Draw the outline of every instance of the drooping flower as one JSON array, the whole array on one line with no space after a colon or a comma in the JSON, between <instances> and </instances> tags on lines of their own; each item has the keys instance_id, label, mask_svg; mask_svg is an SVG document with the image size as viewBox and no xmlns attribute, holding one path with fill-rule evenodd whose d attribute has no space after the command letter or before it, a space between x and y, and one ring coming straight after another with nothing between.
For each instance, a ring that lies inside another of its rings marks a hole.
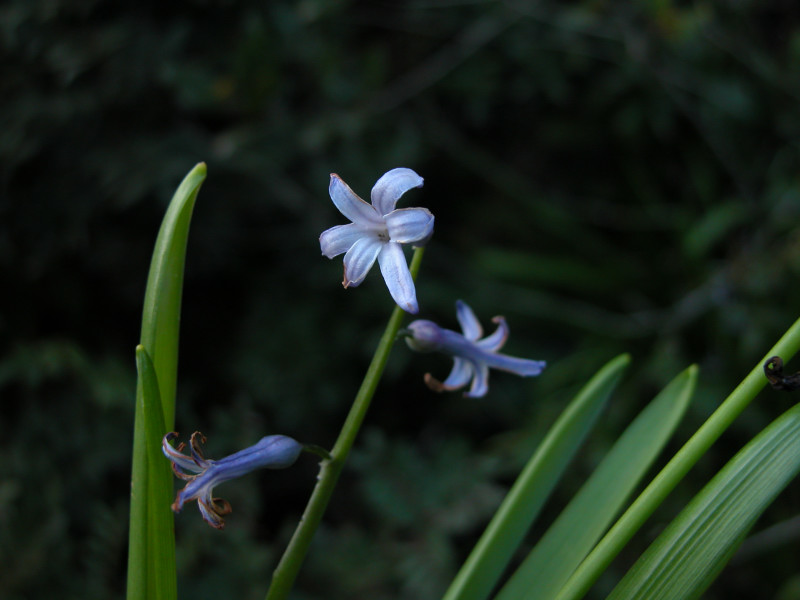
<instances>
[{"instance_id":1,"label":"drooping flower","mask_svg":"<svg viewBox=\"0 0 800 600\"><path fill-rule=\"evenodd\" d=\"M426 208L413 208L395 209L395 205L401 196L410 189L423 186L423 179L413 170L406 168L396 168L387 172L376 182L371 192L371 205L364 201L336 174L331 174L329 193L336 207L351 223L333 227L323 232L320 237L320 246L323 255L331 259L345 252L343 287L357 287L377 260L391 296L400 307L410 313L415 314L419 311L414 284L401 246L410 244L423 245L433 232L434 217Z\"/></svg>"},{"instance_id":2,"label":"drooping flower","mask_svg":"<svg viewBox=\"0 0 800 600\"><path fill-rule=\"evenodd\" d=\"M445 329L428 320L417 320L409 324L410 337L405 338L407 343L413 350L424 352L436 351L452 356L454 361L454 366L447 378L441 382L432 377L430 373L425 374L425 383L434 391L451 391L463 387L471 382L471 387L464 395L468 397L483 397L488 391L488 381L489 367L525 376L538 376L547 364L543 361L531 360L512 357L497 352L506 342L509 330L504 317L496 316L491 320L498 325L496 331L482 340L483 331L479 321L470 307L459 299L456 304L457 318L463 331L463 335L451 330Z\"/></svg>"},{"instance_id":3,"label":"drooping flower","mask_svg":"<svg viewBox=\"0 0 800 600\"><path fill-rule=\"evenodd\" d=\"M212 496L214 487L223 482L243 475L258 468L285 468L294 463L304 447L292 438L281 435L273 435L262 438L258 443L219 460L205 459L200 446L207 440L201 432L197 431L192 434L190 441L191 456L181 453L186 443L181 443L175 449L170 442L179 435L175 432L167 433L162 440L162 449L165 456L171 460L175 475L188 483L177 495L172 507L173 512L179 513L186 501L197 500L199 508L204 520L213 527L221 530L224 526L224 516L232 511L230 504L226 501Z\"/></svg>"}]
</instances>

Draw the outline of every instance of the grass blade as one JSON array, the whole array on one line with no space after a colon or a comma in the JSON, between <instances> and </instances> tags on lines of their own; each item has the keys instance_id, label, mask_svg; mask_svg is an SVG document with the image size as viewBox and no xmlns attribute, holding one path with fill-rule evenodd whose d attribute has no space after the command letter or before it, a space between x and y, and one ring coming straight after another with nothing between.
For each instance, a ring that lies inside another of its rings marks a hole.
<instances>
[{"instance_id":1,"label":"grass blade","mask_svg":"<svg viewBox=\"0 0 800 600\"><path fill-rule=\"evenodd\" d=\"M691 399L697 379L697 368L692 366L673 379L639 415L626 430L591 476L553 524L497 596L497 600L528 599L545 600L553 598L610 524L674 431Z\"/></svg>"},{"instance_id":2,"label":"grass blade","mask_svg":"<svg viewBox=\"0 0 800 600\"><path fill-rule=\"evenodd\" d=\"M755 397L768 381L764 376L763 364L769 357L777 355L789 359L800 349L800 319L798 319L760 360L745 378L651 481L581 563L558 594L557 600L580 600L606 568L672 490Z\"/></svg>"},{"instance_id":3,"label":"grass blade","mask_svg":"<svg viewBox=\"0 0 800 600\"><path fill-rule=\"evenodd\" d=\"M704 488L652 544L611 593L608 600L659 599L697 599L723 568L758 517L800 470L800 405L797 405L776 420L738 453Z\"/></svg>"},{"instance_id":4,"label":"grass blade","mask_svg":"<svg viewBox=\"0 0 800 600\"><path fill-rule=\"evenodd\" d=\"M608 363L585 385L551 429L523 470L445 595L444 600L483 600L489 595L559 478L590 430L630 361L629 355L621 355Z\"/></svg>"},{"instance_id":5,"label":"grass blade","mask_svg":"<svg viewBox=\"0 0 800 600\"><path fill-rule=\"evenodd\" d=\"M190 221L199 188L206 176L206 166L200 162L184 179L171 200L156 241L145 295L141 336L141 350L137 350L137 365L139 373L135 414L132 470L127 592L127 600L148 600L155 597L173 600L177 597L173 521L169 506L172 492L172 480L164 477L164 467L150 468L148 452L152 453L152 440L173 428L177 371L178 339L186 246ZM153 433L152 426L159 428L160 432Z\"/></svg>"},{"instance_id":6,"label":"grass blade","mask_svg":"<svg viewBox=\"0 0 800 600\"><path fill-rule=\"evenodd\" d=\"M207 170L205 163L199 163L186 176L174 194L164 218L156 241L146 288L141 335L141 342L151 359L155 368L162 402L165 426L171 429L174 423L174 415L180 316L186 248L191 218L199 188L205 179Z\"/></svg>"},{"instance_id":7,"label":"grass blade","mask_svg":"<svg viewBox=\"0 0 800 600\"><path fill-rule=\"evenodd\" d=\"M136 349L137 377L137 401L144 416L148 472L146 558L147 579L147 599L173 598L177 596L176 580L174 576L174 569L167 568L170 563L175 565L175 545L172 514L163 508L170 505L172 498L172 473L168 462L164 458L161 451L161 441L165 428L158 384L154 366L143 346L139 345Z\"/></svg>"}]
</instances>

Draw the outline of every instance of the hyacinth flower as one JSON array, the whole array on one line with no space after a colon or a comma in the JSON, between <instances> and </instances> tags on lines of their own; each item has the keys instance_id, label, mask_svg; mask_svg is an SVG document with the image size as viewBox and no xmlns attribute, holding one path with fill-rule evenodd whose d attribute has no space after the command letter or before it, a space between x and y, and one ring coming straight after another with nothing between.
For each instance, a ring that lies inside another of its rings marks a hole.
<instances>
[{"instance_id":1,"label":"hyacinth flower","mask_svg":"<svg viewBox=\"0 0 800 600\"><path fill-rule=\"evenodd\" d=\"M412 349L421 352L437 351L453 357L454 365L448 377L442 382L434 379L429 372L425 376L425 383L436 392L457 390L471 382L470 390L463 395L469 397L483 397L488 391L488 380L489 368L494 368L526 377L539 375L546 365L545 361L522 359L505 355L498 352L506 342L509 330L504 317L496 316L491 320L498 325L496 331L487 337L480 339L483 333L480 323L471 308L461 300L456 302L457 318L463 331L463 335L451 330L445 329L428 320L417 320L409 324L406 341Z\"/></svg>"},{"instance_id":2,"label":"hyacinth flower","mask_svg":"<svg viewBox=\"0 0 800 600\"><path fill-rule=\"evenodd\" d=\"M243 475L258 468L282 469L293 464L304 447L292 438L281 435L273 435L262 438L258 443L219 460L205 459L200 446L207 440L198 430L192 434L190 441L191 455L182 454L185 444L181 442L176 449L170 442L179 435L175 432L167 433L162 440L162 450L166 457L170 459L175 475L188 483L177 495L172 507L173 512L178 513L186 502L197 500L199 508L204 520L214 528L221 529L225 526L223 517L233 510L227 501L212 496L214 487L223 482Z\"/></svg>"},{"instance_id":3,"label":"hyacinth flower","mask_svg":"<svg viewBox=\"0 0 800 600\"><path fill-rule=\"evenodd\" d=\"M409 190L423 185L423 178L409 168L396 168L387 172L376 182L371 192L371 204L364 201L336 174L331 174L329 193L336 207L351 223L333 227L323 232L319 238L322 254L330 259L344 253L344 273L343 284L345 288L359 286L377 260L389 291L396 304L409 313L416 314L419 310L414 283L402 247L409 244L423 245L433 233L434 217L426 208L411 208L395 209L395 205L401 196Z\"/></svg>"}]
</instances>

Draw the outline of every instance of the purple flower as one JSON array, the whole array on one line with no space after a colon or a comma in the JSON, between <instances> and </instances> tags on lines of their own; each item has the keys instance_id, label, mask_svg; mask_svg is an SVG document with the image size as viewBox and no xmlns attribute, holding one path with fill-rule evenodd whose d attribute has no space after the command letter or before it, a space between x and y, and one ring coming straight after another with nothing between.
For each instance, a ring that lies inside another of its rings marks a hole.
<instances>
[{"instance_id":1,"label":"purple flower","mask_svg":"<svg viewBox=\"0 0 800 600\"><path fill-rule=\"evenodd\" d=\"M171 509L177 513L182 509L184 503L196 499L204 520L213 527L221 530L224 526L224 516L232 511L230 504L226 501L212 496L214 487L224 481L239 477L255 469L262 468L285 468L294 463L303 448L301 444L288 436L276 435L264 437L256 444L217 461L204 458L200 445L205 443L206 439L201 432L194 432L190 438L191 457L181 453L186 444L181 442L176 449L169 443L179 435L175 431L164 435L162 442L162 451L172 462L173 471L178 478L188 482L177 495Z\"/></svg>"},{"instance_id":2,"label":"purple flower","mask_svg":"<svg viewBox=\"0 0 800 600\"><path fill-rule=\"evenodd\" d=\"M498 325L495 332L480 340L483 333L480 323L471 309L467 304L460 300L456 304L458 320L464 335L442 328L428 320L416 320L407 327L412 335L405 340L413 350L424 352L436 351L453 356L454 366L444 383L434 379L428 372L425 376L425 383L434 391L455 390L465 386L471 381L470 390L463 395L470 397L483 397L488 391L488 375L490 367L510 372L522 376L538 376L547 364L543 361L516 358L499 353L507 338L509 330L504 317L496 316L491 320Z\"/></svg>"},{"instance_id":3,"label":"purple flower","mask_svg":"<svg viewBox=\"0 0 800 600\"><path fill-rule=\"evenodd\" d=\"M371 204L365 203L337 174L332 174L329 189L330 196L338 210L352 222L348 224L336 226L323 232L320 237L320 246L323 255L331 259L345 252L343 287L359 286L377 259L392 298L402 309L415 314L419 311L414 284L401 246L409 244L422 245L433 233L434 216L425 208L395 209L396 203L406 191L423 185L423 179L413 170L406 168L396 168L387 172L376 182L371 192Z\"/></svg>"}]
</instances>

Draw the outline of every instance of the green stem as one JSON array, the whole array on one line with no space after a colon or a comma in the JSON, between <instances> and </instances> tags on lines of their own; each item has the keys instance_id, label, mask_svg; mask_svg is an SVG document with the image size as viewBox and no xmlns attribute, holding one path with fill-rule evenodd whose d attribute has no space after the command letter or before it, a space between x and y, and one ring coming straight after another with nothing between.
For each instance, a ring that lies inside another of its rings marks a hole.
<instances>
[{"instance_id":1,"label":"green stem","mask_svg":"<svg viewBox=\"0 0 800 600\"><path fill-rule=\"evenodd\" d=\"M366 414L381 377L404 316L405 312L396 305L392 314L348 415L331 453L330 459L322 461L317 482L301 519L274 573L270 587L265 600L281 600L287 597L291 589L330 499L340 474ZM416 248L410 266L412 277L416 278L424 248Z\"/></svg>"},{"instance_id":2,"label":"green stem","mask_svg":"<svg viewBox=\"0 0 800 600\"><path fill-rule=\"evenodd\" d=\"M798 319L784 335L719 407L675 455L639 496L576 570L557 596L555 600L576 600L583 597L596 580L641 526L694 465L755 397L767 382L762 366L769 357L778 355L787 360L800 349L800 319Z\"/></svg>"}]
</instances>

